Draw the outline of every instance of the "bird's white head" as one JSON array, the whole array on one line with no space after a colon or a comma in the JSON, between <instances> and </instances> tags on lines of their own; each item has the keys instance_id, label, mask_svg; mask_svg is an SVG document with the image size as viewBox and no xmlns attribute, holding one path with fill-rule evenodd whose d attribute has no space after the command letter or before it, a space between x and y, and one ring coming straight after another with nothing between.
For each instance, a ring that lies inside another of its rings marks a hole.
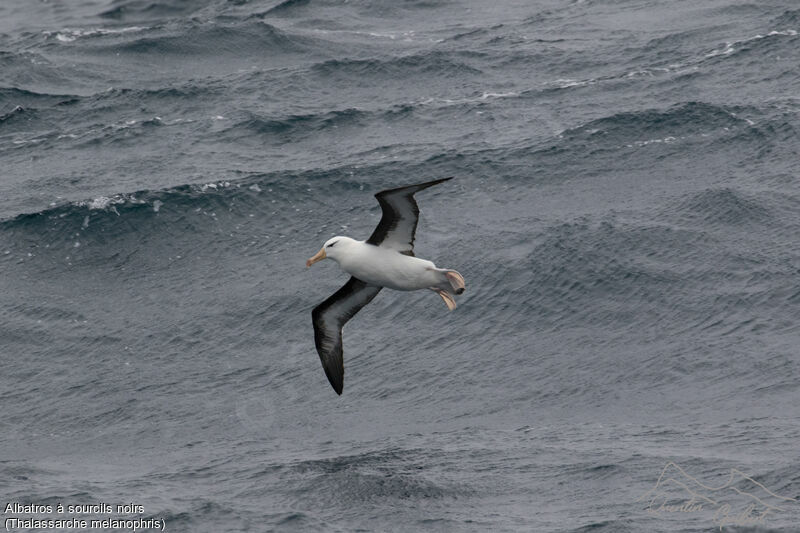
<instances>
[{"instance_id":1,"label":"bird's white head","mask_svg":"<svg viewBox=\"0 0 800 533\"><path fill-rule=\"evenodd\" d=\"M329 258L338 262L347 249L352 247L357 241L351 238L342 236L338 236L330 238L317 253L306 261L306 266L309 267L315 263L324 259Z\"/></svg>"}]
</instances>

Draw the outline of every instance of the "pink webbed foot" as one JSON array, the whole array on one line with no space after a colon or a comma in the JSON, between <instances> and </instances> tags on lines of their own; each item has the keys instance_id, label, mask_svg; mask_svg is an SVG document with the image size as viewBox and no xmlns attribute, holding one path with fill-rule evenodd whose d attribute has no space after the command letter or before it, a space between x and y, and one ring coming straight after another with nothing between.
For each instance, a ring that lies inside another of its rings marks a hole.
<instances>
[{"instance_id":1,"label":"pink webbed foot","mask_svg":"<svg viewBox=\"0 0 800 533\"><path fill-rule=\"evenodd\" d=\"M465 281L462 275L454 270L449 270L446 272L446 276L456 295L457 294L462 294L465 289Z\"/></svg>"},{"instance_id":2,"label":"pink webbed foot","mask_svg":"<svg viewBox=\"0 0 800 533\"><path fill-rule=\"evenodd\" d=\"M432 289L437 292L447 306L450 311L454 310L457 306L455 301L452 295L448 292L442 289L434 288Z\"/></svg>"}]
</instances>

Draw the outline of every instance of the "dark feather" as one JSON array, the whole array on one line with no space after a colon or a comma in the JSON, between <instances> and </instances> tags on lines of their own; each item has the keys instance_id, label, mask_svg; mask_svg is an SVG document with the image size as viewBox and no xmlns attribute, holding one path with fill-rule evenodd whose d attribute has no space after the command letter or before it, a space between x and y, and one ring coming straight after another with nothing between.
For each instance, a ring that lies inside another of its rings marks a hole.
<instances>
[{"instance_id":1,"label":"dark feather","mask_svg":"<svg viewBox=\"0 0 800 533\"><path fill-rule=\"evenodd\" d=\"M424 183L386 190L379 192L375 195L382 209L382 217L378 225L372 234L366 241L367 243L393 249L401 253L413 256L413 247L419 215L419 209L413 196L416 192L451 179L453 177L448 177Z\"/></svg>"},{"instance_id":2,"label":"dark feather","mask_svg":"<svg viewBox=\"0 0 800 533\"><path fill-rule=\"evenodd\" d=\"M370 285L352 276L349 281L331 296L313 309L312 317L315 334L315 344L327 377L337 394L341 395L343 388L343 352L342 329L345 324L377 295L382 287Z\"/></svg>"}]
</instances>

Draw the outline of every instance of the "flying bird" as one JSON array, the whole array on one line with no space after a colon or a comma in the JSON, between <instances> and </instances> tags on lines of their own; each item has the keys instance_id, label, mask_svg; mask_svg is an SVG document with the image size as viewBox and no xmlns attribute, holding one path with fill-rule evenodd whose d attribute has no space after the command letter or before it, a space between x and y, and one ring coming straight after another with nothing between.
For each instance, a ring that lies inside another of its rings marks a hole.
<instances>
[{"instance_id":1,"label":"flying bird","mask_svg":"<svg viewBox=\"0 0 800 533\"><path fill-rule=\"evenodd\" d=\"M312 310L312 318L315 335L315 344L327 377L337 394L342 395L344 375L342 329L345 324L377 295L383 287L405 291L429 289L437 293L451 311L457 307L454 296L463 293L465 286L464 278L456 270L437 268L433 262L414 256L413 249L419 213L413 194L453 178L449 177L424 183L380 191L375 196L382 210L381 220L369 238L364 242L340 235L329 239L317 253L306 262L307 267L326 258L332 259L351 276L345 285Z\"/></svg>"}]
</instances>

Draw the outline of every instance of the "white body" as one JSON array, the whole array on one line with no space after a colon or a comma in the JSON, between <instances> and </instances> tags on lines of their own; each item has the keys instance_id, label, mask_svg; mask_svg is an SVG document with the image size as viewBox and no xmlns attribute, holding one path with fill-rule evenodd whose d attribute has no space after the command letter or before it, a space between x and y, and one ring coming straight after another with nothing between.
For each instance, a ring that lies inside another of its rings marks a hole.
<instances>
[{"instance_id":1,"label":"white body","mask_svg":"<svg viewBox=\"0 0 800 533\"><path fill-rule=\"evenodd\" d=\"M327 257L336 260L342 269L351 275L369 284L400 290L410 291L435 287L443 283L443 270L437 268L433 262L400 253L394 250L347 238L338 238L334 247L326 249Z\"/></svg>"}]
</instances>

